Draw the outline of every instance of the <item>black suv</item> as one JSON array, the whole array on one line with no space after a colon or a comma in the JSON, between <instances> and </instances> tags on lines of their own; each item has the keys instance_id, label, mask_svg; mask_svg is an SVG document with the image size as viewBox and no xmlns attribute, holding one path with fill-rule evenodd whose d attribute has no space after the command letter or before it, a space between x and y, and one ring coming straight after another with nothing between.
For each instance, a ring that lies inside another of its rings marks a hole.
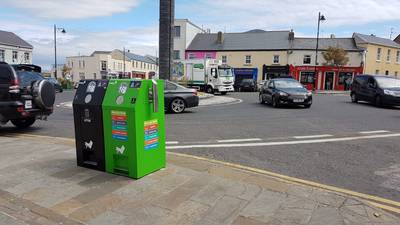
<instances>
[{"instance_id":1,"label":"black suv","mask_svg":"<svg viewBox=\"0 0 400 225\"><path fill-rule=\"evenodd\" d=\"M10 121L18 128L26 128L34 124L36 119L46 119L53 111L53 107L55 100L55 93L54 86L41 75L41 70L40 66L20 64L22 65L10 65L6 63L0 62L0 124L4 124Z\"/></svg>"},{"instance_id":2,"label":"black suv","mask_svg":"<svg viewBox=\"0 0 400 225\"><path fill-rule=\"evenodd\" d=\"M384 76L362 75L358 75L354 80L351 89L351 96L352 102L365 101L373 103L378 107L385 106L400 106L400 80L392 77Z\"/></svg>"}]
</instances>

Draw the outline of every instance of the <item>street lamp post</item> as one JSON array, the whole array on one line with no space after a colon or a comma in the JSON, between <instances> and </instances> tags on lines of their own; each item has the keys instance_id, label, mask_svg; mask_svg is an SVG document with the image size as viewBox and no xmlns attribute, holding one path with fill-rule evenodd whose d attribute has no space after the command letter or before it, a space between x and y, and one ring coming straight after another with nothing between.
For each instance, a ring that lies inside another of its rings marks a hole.
<instances>
[{"instance_id":1,"label":"street lamp post","mask_svg":"<svg viewBox=\"0 0 400 225\"><path fill-rule=\"evenodd\" d=\"M313 85L314 83L314 90L316 86L315 82L317 75L318 58L319 39L320 29L320 25L321 21L325 21L326 20L325 16L320 13L322 12L319 12L318 17L318 24L317 35L316 48L315 65L314 76L314 80Z\"/></svg>"},{"instance_id":2,"label":"street lamp post","mask_svg":"<svg viewBox=\"0 0 400 225\"><path fill-rule=\"evenodd\" d=\"M54 60L55 64L54 64L55 66L54 67L55 71L54 76L56 80L57 78L57 31L59 31L64 34L66 33L65 29L63 28L57 28L57 27L54 23Z\"/></svg>"}]
</instances>

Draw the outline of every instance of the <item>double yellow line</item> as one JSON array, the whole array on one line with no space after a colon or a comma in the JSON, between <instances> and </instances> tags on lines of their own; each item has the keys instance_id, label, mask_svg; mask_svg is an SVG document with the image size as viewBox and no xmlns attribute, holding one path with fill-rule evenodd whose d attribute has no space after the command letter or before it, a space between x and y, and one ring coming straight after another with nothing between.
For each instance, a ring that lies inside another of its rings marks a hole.
<instances>
[{"instance_id":1,"label":"double yellow line","mask_svg":"<svg viewBox=\"0 0 400 225\"><path fill-rule=\"evenodd\" d=\"M356 197L363 200L373 206L395 213L400 214L400 202L395 201L375 196L357 192L345 189L310 181L280 174L260 169L222 161L196 156L179 153L172 152L168 152L169 156L170 155L189 158L227 166L233 168L255 173L266 175L285 182L295 184L299 184L320 189L343 194L350 196ZM43 136L39 135L23 134L16 134L14 135L8 135L8 137L20 137L33 138L46 141L45 139L56 140L64 143L68 145L75 145L75 140L70 138L66 138Z\"/></svg>"}]
</instances>

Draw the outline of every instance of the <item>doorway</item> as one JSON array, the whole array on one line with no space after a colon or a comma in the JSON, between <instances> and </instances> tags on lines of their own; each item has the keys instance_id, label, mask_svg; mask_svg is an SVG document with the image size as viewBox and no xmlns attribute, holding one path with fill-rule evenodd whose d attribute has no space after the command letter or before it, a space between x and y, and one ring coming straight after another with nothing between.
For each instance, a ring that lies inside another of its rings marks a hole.
<instances>
[{"instance_id":1,"label":"doorway","mask_svg":"<svg viewBox=\"0 0 400 225\"><path fill-rule=\"evenodd\" d=\"M325 90L333 90L334 80L334 72L326 72L325 75Z\"/></svg>"}]
</instances>

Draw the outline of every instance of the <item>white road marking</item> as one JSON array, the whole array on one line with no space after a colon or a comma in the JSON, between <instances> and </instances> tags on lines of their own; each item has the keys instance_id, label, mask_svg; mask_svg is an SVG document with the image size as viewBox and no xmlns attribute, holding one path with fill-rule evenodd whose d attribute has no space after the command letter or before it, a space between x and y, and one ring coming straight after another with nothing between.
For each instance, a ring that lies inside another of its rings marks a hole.
<instances>
[{"instance_id":1,"label":"white road marking","mask_svg":"<svg viewBox=\"0 0 400 225\"><path fill-rule=\"evenodd\" d=\"M388 133L391 131L383 130L378 130L374 131L368 131L358 132L361 134L377 134Z\"/></svg>"},{"instance_id":2,"label":"white road marking","mask_svg":"<svg viewBox=\"0 0 400 225\"><path fill-rule=\"evenodd\" d=\"M224 144L209 144L197 145L175 146L167 146L166 148L171 150L176 149L183 149L206 148L231 148L248 147L271 146L295 145L302 144L328 143L333 142L337 142L350 141L359 140L376 139L381 138L400 137L400 133L395 133L391 134L384 134L378 135L360 136L351 137L335 138L319 139L303 140L294 141L274 142L264 142L256 143Z\"/></svg>"},{"instance_id":3,"label":"white road marking","mask_svg":"<svg viewBox=\"0 0 400 225\"><path fill-rule=\"evenodd\" d=\"M321 134L323 135L318 135L302 136L295 136L292 138L299 139L305 139L320 138L333 137L333 135L327 134Z\"/></svg>"},{"instance_id":4,"label":"white road marking","mask_svg":"<svg viewBox=\"0 0 400 225\"><path fill-rule=\"evenodd\" d=\"M258 141L262 141L262 139L258 138L251 138L247 139L235 139L221 140L217 140L218 143L227 143L242 142L247 142Z\"/></svg>"},{"instance_id":5,"label":"white road marking","mask_svg":"<svg viewBox=\"0 0 400 225\"><path fill-rule=\"evenodd\" d=\"M169 145L176 145L180 143L177 141L167 141L166 144Z\"/></svg>"}]
</instances>

